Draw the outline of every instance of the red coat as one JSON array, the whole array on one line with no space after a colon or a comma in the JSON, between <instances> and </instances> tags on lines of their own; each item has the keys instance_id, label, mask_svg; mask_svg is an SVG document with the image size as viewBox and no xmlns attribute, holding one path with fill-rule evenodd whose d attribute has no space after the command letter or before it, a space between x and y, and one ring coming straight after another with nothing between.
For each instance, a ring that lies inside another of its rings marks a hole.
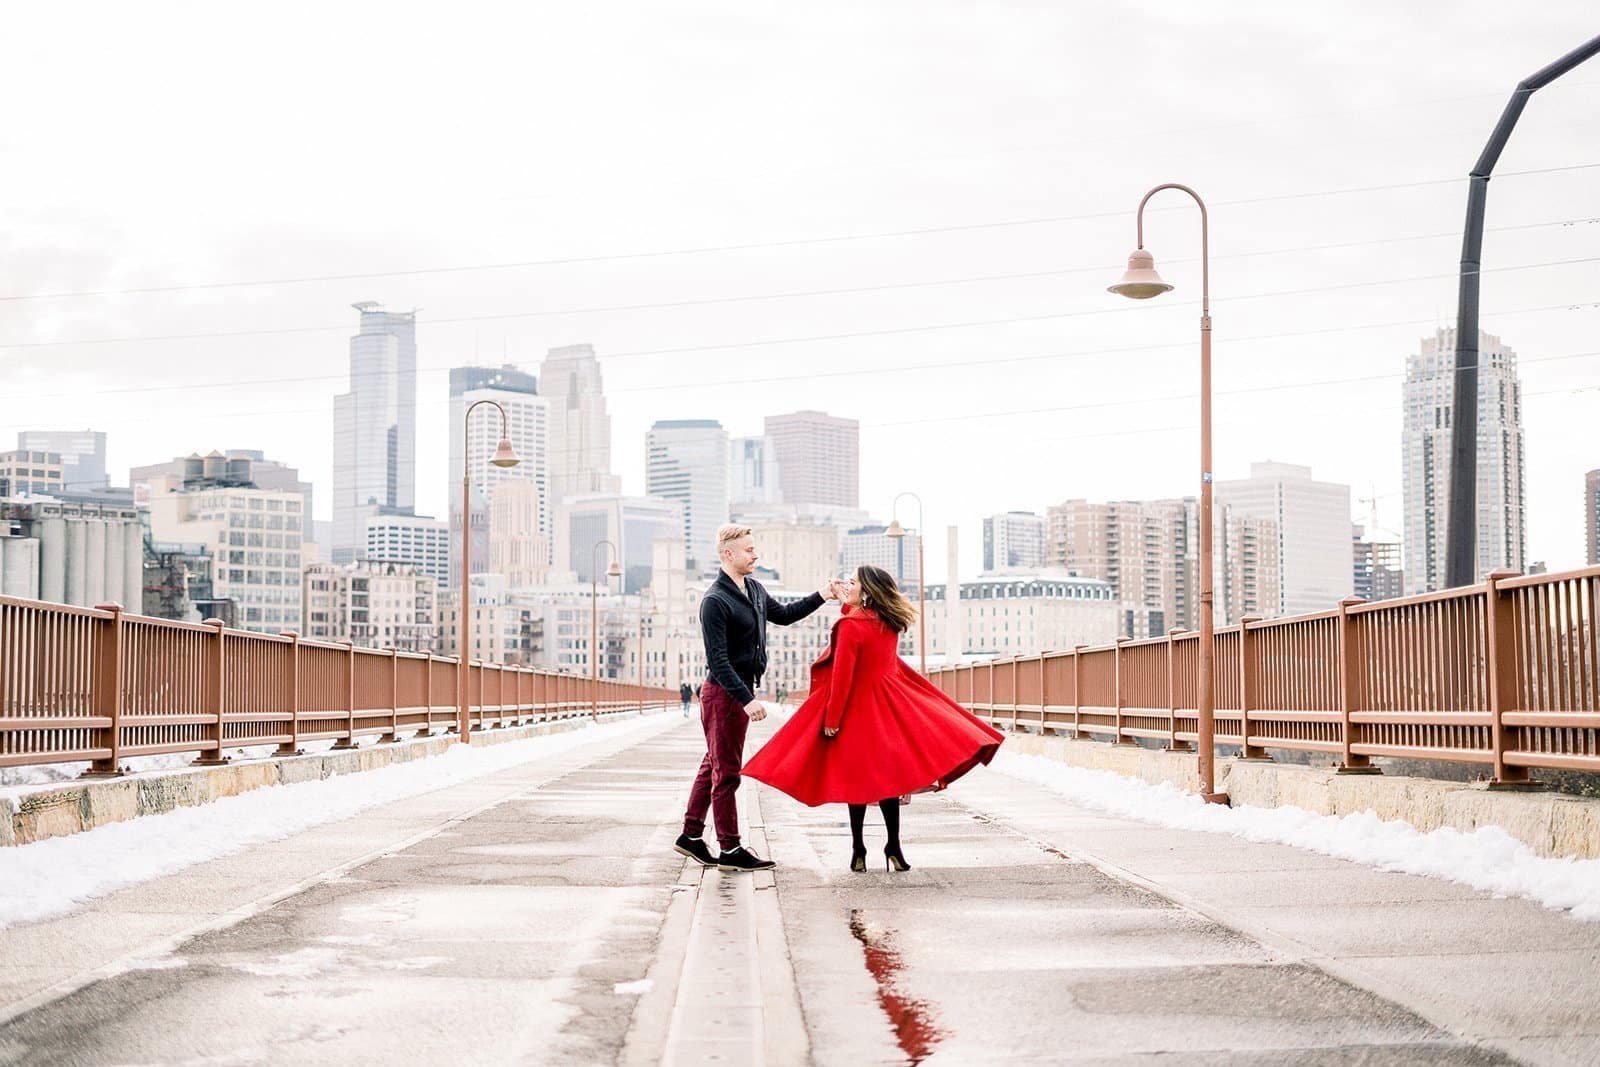
<instances>
[{"instance_id":1,"label":"red coat","mask_svg":"<svg viewBox=\"0 0 1600 1067\"><path fill-rule=\"evenodd\" d=\"M990 762L1004 736L973 716L899 659L898 636L873 611L845 606L845 615L835 624L828 648L812 667L810 696L791 718L743 768L743 774L764 782L811 806L832 802L869 803L929 788L943 788L977 765ZM823 737L824 727L840 729L833 739Z\"/></svg>"}]
</instances>

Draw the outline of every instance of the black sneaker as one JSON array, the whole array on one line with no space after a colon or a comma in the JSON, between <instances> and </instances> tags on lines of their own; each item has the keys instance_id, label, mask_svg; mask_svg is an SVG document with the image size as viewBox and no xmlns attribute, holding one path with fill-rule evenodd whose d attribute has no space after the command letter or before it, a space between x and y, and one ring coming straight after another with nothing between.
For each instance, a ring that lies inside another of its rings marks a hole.
<instances>
[{"instance_id":1,"label":"black sneaker","mask_svg":"<svg viewBox=\"0 0 1600 1067\"><path fill-rule=\"evenodd\" d=\"M763 860L740 845L732 849L722 851L718 865L719 870L729 872L768 870L777 866L773 860Z\"/></svg>"},{"instance_id":2,"label":"black sneaker","mask_svg":"<svg viewBox=\"0 0 1600 1067\"><path fill-rule=\"evenodd\" d=\"M718 865L717 859L712 856L707 846L702 838L692 838L686 835L680 835L674 846L675 851L687 857L695 860L705 867L713 867Z\"/></svg>"}]
</instances>

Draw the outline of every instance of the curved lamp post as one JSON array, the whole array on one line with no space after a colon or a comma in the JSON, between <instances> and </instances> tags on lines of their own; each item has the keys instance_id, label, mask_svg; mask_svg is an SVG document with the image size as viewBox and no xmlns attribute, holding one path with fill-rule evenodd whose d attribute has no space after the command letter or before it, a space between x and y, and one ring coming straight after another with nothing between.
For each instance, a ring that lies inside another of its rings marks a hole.
<instances>
[{"instance_id":1,"label":"curved lamp post","mask_svg":"<svg viewBox=\"0 0 1600 1067\"><path fill-rule=\"evenodd\" d=\"M925 596L924 545L925 541L923 503L919 495L913 492L908 491L897 494L892 504L892 519L885 536L898 540L904 538L906 531L899 523L896 516L899 500L908 496L915 500L918 508L918 550L917 559L918 581L918 646L921 674L927 675L925 629Z\"/></svg>"},{"instance_id":2,"label":"curved lamp post","mask_svg":"<svg viewBox=\"0 0 1600 1067\"><path fill-rule=\"evenodd\" d=\"M508 438L508 420L504 408L495 400L481 399L469 405L463 417L463 467L461 585L458 661L458 737L463 744L469 740L469 697L471 613L470 597L471 497L471 463L466 446L468 425L472 411L481 404L490 404L500 413L501 436L494 454L488 463L503 470L517 466L521 462Z\"/></svg>"},{"instance_id":3,"label":"curved lamp post","mask_svg":"<svg viewBox=\"0 0 1600 1067\"><path fill-rule=\"evenodd\" d=\"M606 546L611 550L612 560L606 572L609 587L609 579L621 576L621 569L615 557L618 551L616 545L608 539L602 539L593 546L591 557L591 642L589 652L591 663L591 716L593 721L598 722L598 668L599 658L597 633L598 611L598 553L601 546Z\"/></svg>"},{"instance_id":4,"label":"curved lamp post","mask_svg":"<svg viewBox=\"0 0 1600 1067\"><path fill-rule=\"evenodd\" d=\"M1209 309L1208 218L1204 201L1192 188L1176 183L1166 183L1149 190L1139 203L1136 219L1137 248L1129 255L1127 272L1107 291L1133 299L1146 300L1174 289L1157 274L1152 254L1143 247L1143 212L1152 195L1171 188L1190 194L1200 208L1202 249L1202 312L1200 322L1200 461L1201 477L1199 515L1199 645L1197 690L1198 764L1201 796L1208 802L1227 804L1227 795L1215 792L1214 777L1215 746L1214 695L1212 669L1214 630L1213 603L1213 567L1211 399L1211 341L1212 325Z\"/></svg>"}]
</instances>

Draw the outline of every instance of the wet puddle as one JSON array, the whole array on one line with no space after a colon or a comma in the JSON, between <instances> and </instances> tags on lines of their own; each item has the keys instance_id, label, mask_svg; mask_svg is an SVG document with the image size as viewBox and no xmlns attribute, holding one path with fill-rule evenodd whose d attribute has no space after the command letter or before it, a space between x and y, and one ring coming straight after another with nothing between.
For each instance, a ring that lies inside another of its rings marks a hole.
<instances>
[{"instance_id":1,"label":"wet puddle","mask_svg":"<svg viewBox=\"0 0 1600 1067\"><path fill-rule=\"evenodd\" d=\"M919 1064L931 1054L946 1034L935 1024L927 1003L906 996L898 991L898 976L904 965L893 944L892 931L868 922L861 910L852 908L849 918L850 931L862 946L867 967L875 982L880 1006L894 1030L897 1042L911 1064Z\"/></svg>"}]
</instances>

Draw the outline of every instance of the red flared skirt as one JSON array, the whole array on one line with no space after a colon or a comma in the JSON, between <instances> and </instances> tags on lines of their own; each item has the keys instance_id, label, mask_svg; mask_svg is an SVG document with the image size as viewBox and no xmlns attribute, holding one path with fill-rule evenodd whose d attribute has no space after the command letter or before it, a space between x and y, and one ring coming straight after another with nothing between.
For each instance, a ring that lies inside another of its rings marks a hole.
<instances>
[{"instance_id":1,"label":"red flared skirt","mask_svg":"<svg viewBox=\"0 0 1600 1067\"><path fill-rule=\"evenodd\" d=\"M907 667L854 687L838 734L829 740L822 735L826 691L815 691L790 719L747 763L741 773L777 788L805 804L843 803L866 804L931 788L942 789L979 764L988 764L1004 738Z\"/></svg>"}]
</instances>

